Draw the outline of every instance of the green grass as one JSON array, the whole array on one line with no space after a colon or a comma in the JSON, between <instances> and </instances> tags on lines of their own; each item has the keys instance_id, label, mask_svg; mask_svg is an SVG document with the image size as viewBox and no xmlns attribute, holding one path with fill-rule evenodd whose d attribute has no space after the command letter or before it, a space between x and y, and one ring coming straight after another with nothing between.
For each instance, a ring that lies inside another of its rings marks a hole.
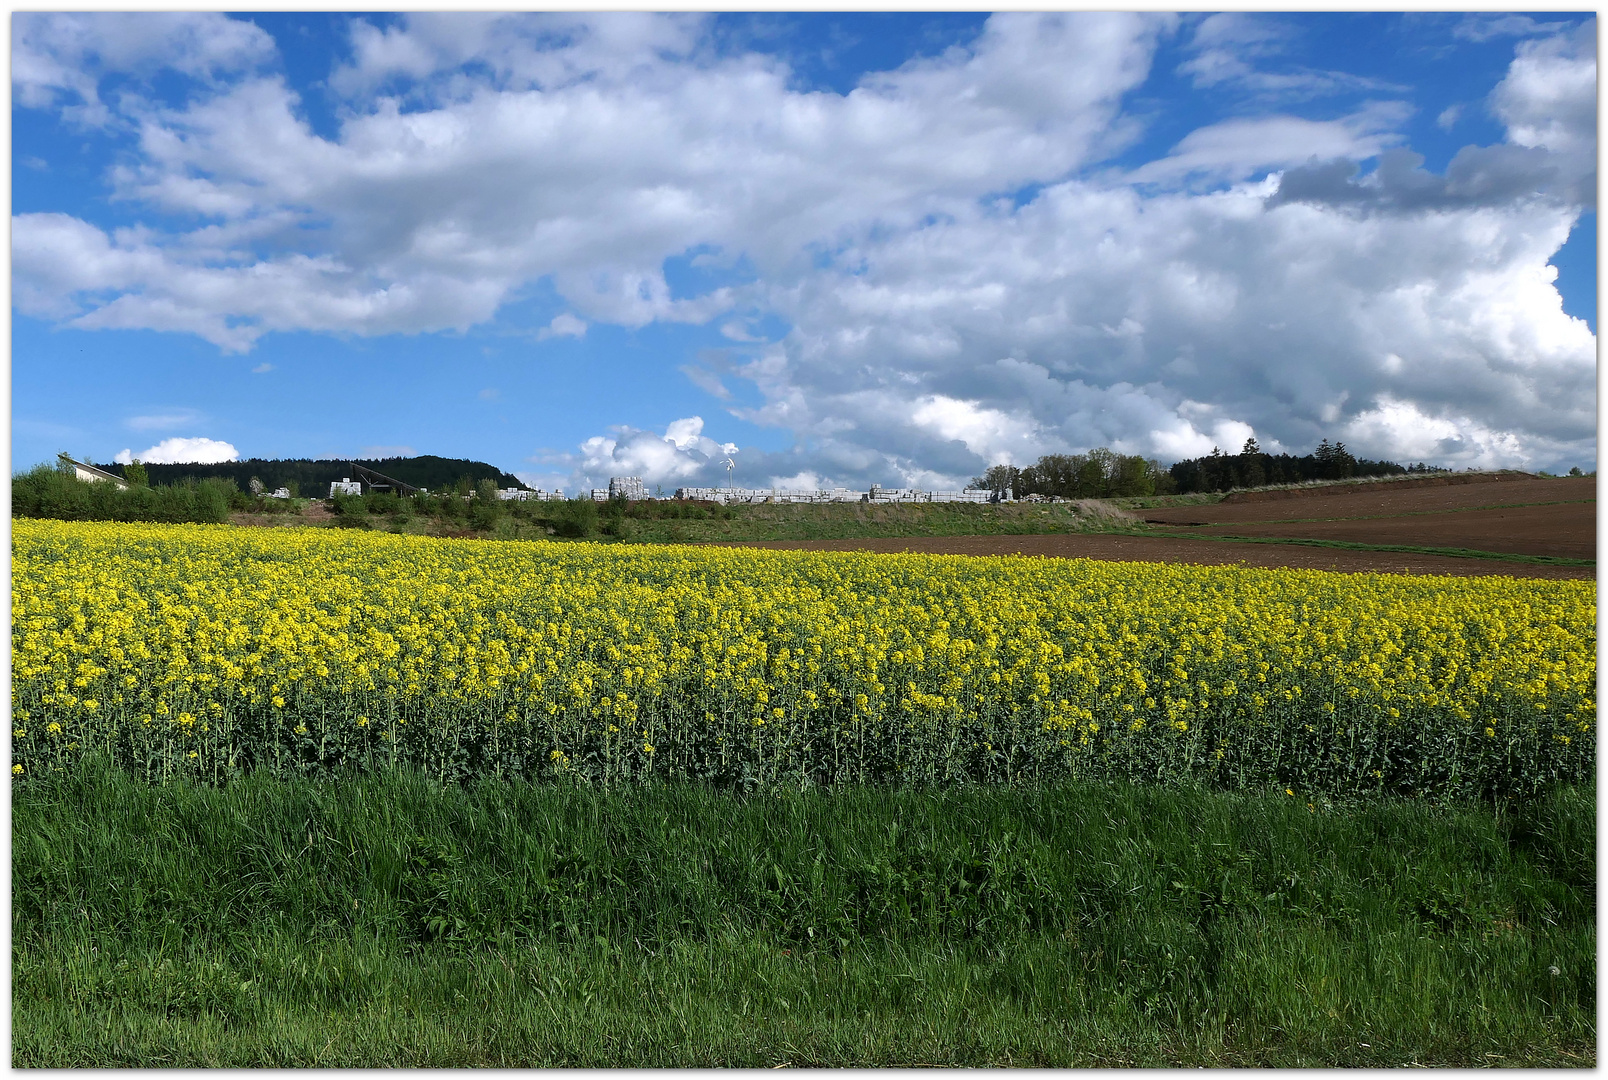
<instances>
[{"instance_id":1,"label":"green grass","mask_svg":"<svg viewBox=\"0 0 1608 1080\"><path fill-rule=\"evenodd\" d=\"M624 539L645 543L776 540L780 541L949 536L1053 534L1104 531L1112 527L1111 519L1080 512L1071 504L927 504L753 504L728 507L729 518L705 520L671 519L627 519Z\"/></svg>"},{"instance_id":2,"label":"green grass","mask_svg":"<svg viewBox=\"0 0 1608 1080\"><path fill-rule=\"evenodd\" d=\"M1388 800L1335 804L1297 794L1227 794L1130 786L972 787L926 793L867 787L742 797L687 785L608 791L494 782L443 788L410 774L280 782L252 776L223 788L145 785L94 765L63 778L13 788L13 1064L18 1066L829 1065L1595 1065L1595 802L1593 789L1564 789L1524 804L1499 807Z\"/></svg>"},{"instance_id":3,"label":"green grass","mask_svg":"<svg viewBox=\"0 0 1608 1080\"><path fill-rule=\"evenodd\" d=\"M1091 513L1068 503L1046 504L741 504L709 511L706 507L642 503L618 526L588 539L640 543L686 543L732 541L787 541L934 536L1023 535L1100 532L1138 524L1119 515ZM452 520L415 514L361 514L328 522L336 526L354 526L413 535L466 535L505 540L564 539L548 533L554 522L538 515L559 513L554 504L532 503L506 513L489 529L473 529L467 520ZM1167 497L1146 504L1169 505L1219 501L1220 495ZM273 524L311 524L307 520L289 515ZM686 517L655 517L656 513L685 513Z\"/></svg>"}]
</instances>

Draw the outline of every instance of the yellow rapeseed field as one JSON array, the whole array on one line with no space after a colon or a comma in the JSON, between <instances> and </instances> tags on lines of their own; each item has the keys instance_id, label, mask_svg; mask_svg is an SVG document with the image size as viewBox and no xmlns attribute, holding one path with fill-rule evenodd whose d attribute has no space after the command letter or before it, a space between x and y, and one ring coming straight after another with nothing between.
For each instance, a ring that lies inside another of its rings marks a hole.
<instances>
[{"instance_id":1,"label":"yellow rapeseed field","mask_svg":"<svg viewBox=\"0 0 1608 1080\"><path fill-rule=\"evenodd\" d=\"M1445 578L1056 560L442 540L347 531L13 521L13 773L25 779L102 751L143 775L223 777L237 770L423 767L446 780L531 774L600 784L683 776L749 787L780 783L1022 781L1078 776L1288 787L1291 791L1518 794L1594 772L1595 604L1593 584L1497 578Z\"/></svg>"}]
</instances>

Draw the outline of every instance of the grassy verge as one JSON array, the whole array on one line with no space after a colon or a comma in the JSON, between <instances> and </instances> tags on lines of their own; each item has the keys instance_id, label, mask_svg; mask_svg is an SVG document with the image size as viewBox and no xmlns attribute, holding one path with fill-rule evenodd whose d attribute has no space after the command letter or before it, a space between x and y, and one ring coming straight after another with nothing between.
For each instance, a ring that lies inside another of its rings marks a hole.
<instances>
[{"instance_id":1,"label":"grassy verge","mask_svg":"<svg viewBox=\"0 0 1608 1080\"><path fill-rule=\"evenodd\" d=\"M722 507L646 502L637 504L611 519L606 507L597 528L575 538L642 543L686 543L722 541L850 539L895 537L1048 534L1098 532L1138 524L1118 508L1068 504L746 504ZM520 540L567 538L557 524L562 504L515 504L488 527L478 529L468 519L451 519L414 514L376 513L342 517L285 515L274 520L242 514L235 517L236 524L315 525L330 524L406 534ZM1217 501L1218 495L1191 501Z\"/></svg>"},{"instance_id":2,"label":"grassy verge","mask_svg":"<svg viewBox=\"0 0 1608 1080\"><path fill-rule=\"evenodd\" d=\"M1151 531L1123 530L1126 535L1162 537L1232 543L1250 543L1307 546L1353 550L1394 552L1511 562L1535 565L1595 567L1595 560L1566 557L1499 552L1453 547L1399 545L1289 537L1256 537L1215 534L1203 535L1178 528Z\"/></svg>"},{"instance_id":3,"label":"grassy verge","mask_svg":"<svg viewBox=\"0 0 1608 1080\"><path fill-rule=\"evenodd\" d=\"M13 1064L18 1066L827 1065L1593 1065L1595 1061L1595 791L1567 788L1523 805L1497 808L1383 800L1340 805L1282 792L1252 795L1132 786L974 787L924 793L862 787L739 798L691 785L610 791L489 783L446 789L409 774L286 783L251 777L226 787L148 786L95 766L59 780L18 784L13 795Z\"/></svg>"},{"instance_id":4,"label":"grassy verge","mask_svg":"<svg viewBox=\"0 0 1608 1080\"><path fill-rule=\"evenodd\" d=\"M802 540L888 537L1045 534L1102 531L1119 523L1131 526L1133 521L1080 509L1073 504L932 504L773 504L741 505L728 508L730 518L705 521L671 520L631 520L629 539L640 542L685 542L729 540Z\"/></svg>"}]
</instances>

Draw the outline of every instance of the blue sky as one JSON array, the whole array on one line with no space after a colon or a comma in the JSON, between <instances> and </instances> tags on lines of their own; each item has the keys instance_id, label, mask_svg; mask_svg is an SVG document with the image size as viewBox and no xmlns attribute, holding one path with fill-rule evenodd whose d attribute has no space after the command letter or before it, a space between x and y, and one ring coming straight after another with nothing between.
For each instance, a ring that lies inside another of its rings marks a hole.
<instances>
[{"instance_id":1,"label":"blue sky","mask_svg":"<svg viewBox=\"0 0 1608 1080\"><path fill-rule=\"evenodd\" d=\"M13 24L13 467L24 468L64 450L98 460L437 454L485 459L540 486L573 489L633 473L665 488L716 481L733 446L741 483L956 486L991 464L1104 445L1169 461L1244 441L1303 453L1325 436L1372 457L1561 470L1595 462L1595 23L1588 15L1521 15L880 14L643 15L17 14Z\"/></svg>"}]
</instances>

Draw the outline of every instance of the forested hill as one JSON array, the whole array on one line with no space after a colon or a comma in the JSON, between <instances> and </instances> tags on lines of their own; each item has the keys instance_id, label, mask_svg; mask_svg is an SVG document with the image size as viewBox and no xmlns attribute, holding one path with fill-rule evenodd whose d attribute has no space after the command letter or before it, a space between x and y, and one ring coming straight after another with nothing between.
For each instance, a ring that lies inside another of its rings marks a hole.
<instances>
[{"instance_id":1,"label":"forested hill","mask_svg":"<svg viewBox=\"0 0 1608 1080\"><path fill-rule=\"evenodd\" d=\"M215 477L233 479L240 491L248 490L250 479L257 477L270 492L284 485L303 497L327 497L330 483L353 475L353 461L404 483L440 493L466 477L471 484L490 477L501 487L525 487L520 480L490 464L479 461L426 455L378 459L313 460L303 459L254 459L212 464L145 464L150 484L168 485L189 477L203 479ZM96 467L122 476L123 465L103 464Z\"/></svg>"}]
</instances>

